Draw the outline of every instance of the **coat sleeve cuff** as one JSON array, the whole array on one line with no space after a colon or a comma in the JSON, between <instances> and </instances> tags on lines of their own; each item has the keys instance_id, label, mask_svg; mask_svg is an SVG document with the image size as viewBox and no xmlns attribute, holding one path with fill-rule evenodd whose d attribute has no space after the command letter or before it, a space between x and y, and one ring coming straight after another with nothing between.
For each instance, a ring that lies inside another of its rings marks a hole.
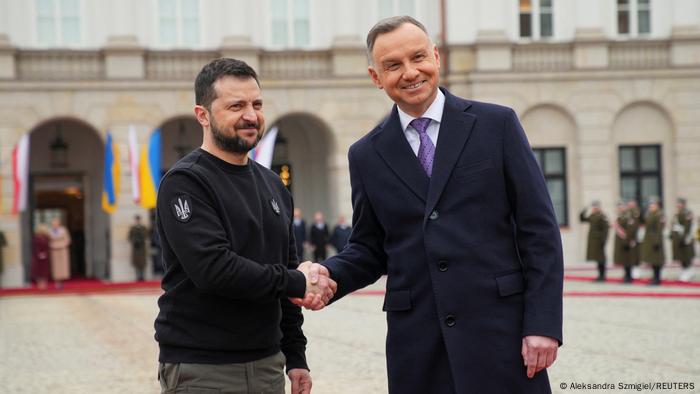
<instances>
[{"instance_id":1,"label":"coat sleeve cuff","mask_svg":"<svg viewBox=\"0 0 700 394\"><path fill-rule=\"evenodd\" d=\"M288 279L286 295L293 298L304 298L306 291L306 278L302 272L295 270L288 270Z\"/></svg>"}]
</instances>

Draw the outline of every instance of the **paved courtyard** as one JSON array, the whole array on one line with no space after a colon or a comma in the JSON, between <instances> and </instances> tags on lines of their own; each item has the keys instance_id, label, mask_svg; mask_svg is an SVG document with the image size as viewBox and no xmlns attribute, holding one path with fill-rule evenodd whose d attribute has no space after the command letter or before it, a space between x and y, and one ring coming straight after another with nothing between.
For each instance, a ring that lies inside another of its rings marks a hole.
<instances>
[{"instance_id":1,"label":"paved courtyard","mask_svg":"<svg viewBox=\"0 0 700 394\"><path fill-rule=\"evenodd\" d=\"M160 388L156 379L157 346L153 339L153 320L157 312L156 300L158 291L141 291L116 294L0 297L0 393L158 393ZM693 383L694 389L653 390L662 393L700 393L700 298L606 296L597 292L621 293L699 294L700 287L673 286L653 288L641 285L601 284L571 280L566 282L565 313L565 346L560 349L559 359L550 370L553 392L558 393L584 392L595 393L638 393L652 390L618 389L620 383ZM309 339L308 356L314 380L314 394L366 394L387 392L384 356L385 316L381 310L382 296L375 293L350 296L324 311L306 314L305 331ZM581 390L569 387L573 384L613 384L616 389ZM384 287L381 281L371 289L380 290Z\"/></svg>"}]
</instances>

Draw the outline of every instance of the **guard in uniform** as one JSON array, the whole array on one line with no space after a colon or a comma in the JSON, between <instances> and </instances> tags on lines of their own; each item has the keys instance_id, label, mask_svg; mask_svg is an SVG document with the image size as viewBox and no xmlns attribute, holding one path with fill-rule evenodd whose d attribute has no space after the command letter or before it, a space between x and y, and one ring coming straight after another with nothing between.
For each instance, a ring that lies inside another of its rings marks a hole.
<instances>
[{"instance_id":1,"label":"guard in uniform","mask_svg":"<svg viewBox=\"0 0 700 394\"><path fill-rule=\"evenodd\" d=\"M663 245L663 231L665 223L663 212L660 208L658 199L650 197L648 209L644 217L645 231L641 249L641 261L650 265L653 270L653 277L649 285L661 285L661 271L664 264L665 256Z\"/></svg>"},{"instance_id":2,"label":"guard in uniform","mask_svg":"<svg viewBox=\"0 0 700 394\"><path fill-rule=\"evenodd\" d=\"M604 282L606 277L606 265L605 246L607 239L610 226L606 215L602 212L599 201L594 201L589 208L584 209L580 214L580 221L589 223L588 241L587 246L586 261L595 261L598 266L598 276L595 281L600 282Z\"/></svg>"},{"instance_id":3,"label":"guard in uniform","mask_svg":"<svg viewBox=\"0 0 700 394\"><path fill-rule=\"evenodd\" d=\"M623 279L624 283L631 283L632 281L631 271L632 267L631 262L631 256L632 248L636 243L636 239L631 238L630 233L630 226L631 222L627 208L627 204L623 201L619 201L617 205L617 217L613 225L615 233L614 246L614 257L613 262L617 265L623 266L625 274Z\"/></svg>"},{"instance_id":4,"label":"guard in uniform","mask_svg":"<svg viewBox=\"0 0 700 394\"><path fill-rule=\"evenodd\" d=\"M692 261L695 254L692 233L693 213L687 207L685 198L678 198L676 207L677 211L673 218L671 229L671 235L673 256L673 260L681 263L682 270L678 280L688 282L693 277L692 266Z\"/></svg>"},{"instance_id":5,"label":"guard in uniform","mask_svg":"<svg viewBox=\"0 0 700 394\"><path fill-rule=\"evenodd\" d=\"M140 215L134 216L135 223L129 228L128 239L131 245L131 263L135 270L137 281L144 281L144 272L146 265L146 241L148 237L148 229L142 224Z\"/></svg>"}]
</instances>

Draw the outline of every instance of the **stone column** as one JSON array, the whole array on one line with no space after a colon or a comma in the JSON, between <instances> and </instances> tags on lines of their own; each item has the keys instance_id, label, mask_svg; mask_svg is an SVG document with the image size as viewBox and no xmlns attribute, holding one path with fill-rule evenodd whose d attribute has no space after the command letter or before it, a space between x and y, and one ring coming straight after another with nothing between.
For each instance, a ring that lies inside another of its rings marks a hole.
<instances>
[{"instance_id":1,"label":"stone column","mask_svg":"<svg viewBox=\"0 0 700 394\"><path fill-rule=\"evenodd\" d=\"M512 69L512 46L503 30L481 30L477 32L476 49L476 69L479 71L507 71Z\"/></svg>"},{"instance_id":2,"label":"stone column","mask_svg":"<svg viewBox=\"0 0 700 394\"><path fill-rule=\"evenodd\" d=\"M356 76L367 76L367 71L368 61L366 55L366 50L358 36L351 35L349 36L335 36L332 49L332 70L333 76L339 77Z\"/></svg>"},{"instance_id":3,"label":"stone column","mask_svg":"<svg viewBox=\"0 0 700 394\"><path fill-rule=\"evenodd\" d=\"M700 66L700 29L696 26L684 26L682 27L674 27L672 31L671 42L671 64L674 66L689 67L695 67Z\"/></svg>"},{"instance_id":4,"label":"stone column","mask_svg":"<svg viewBox=\"0 0 700 394\"><path fill-rule=\"evenodd\" d=\"M105 61L105 79L145 79L145 62L144 55L145 51L143 47L139 46L137 37L129 35L127 36L114 36L108 37L104 51Z\"/></svg>"},{"instance_id":5,"label":"stone column","mask_svg":"<svg viewBox=\"0 0 700 394\"><path fill-rule=\"evenodd\" d=\"M15 48L10 45L9 37L5 34L0 34L0 79L15 79L17 76L16 70L15 55Z\"/></svg>"},{"instance_id":6,"label":"stone column","mask_svg":"<svg viewBox=\"0 0 700 394\"><path fill-rule=\"evenodd\" d=\"M245 62L254 69L257 73L261 73L260 64L261 66L260 57L260 53L259 49L253 46L250 36L227 36L223 38L220 52L222 57L228 57L238 59Z\"/></svg>"},{"instance_id":7,"label":"stone column","mask_svg":"<svg viewBox=\"0 0 700 394\"><path fill-rule=\"evenodd\" d=\"M590 0L583 2L575 2L576 20L576 28L574 34L574 67L577 69L603 69L607 68L609 64L607 40L602 25L604 19L603 8L600 0Z\"/></svg>"}]
</instances>

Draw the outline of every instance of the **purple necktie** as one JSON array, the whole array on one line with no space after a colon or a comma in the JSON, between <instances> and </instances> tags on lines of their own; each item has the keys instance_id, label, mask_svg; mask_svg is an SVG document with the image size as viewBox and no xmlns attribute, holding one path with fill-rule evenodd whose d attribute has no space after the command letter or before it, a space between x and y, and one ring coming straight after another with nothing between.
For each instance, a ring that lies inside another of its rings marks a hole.
<instances>
[{"instance_id":1,"label":"purple necktie","mask_svg":"<svg viewBox=\"0 0 700 394\"><path fill-rule=\"evenodd\" d=\"M410 122L410 125L418 132L420 140L420 144L417 157L429 177L431 177L435 151L435 147L426 131L431 120L430 118L416 118Z\"/></svg>"}]
</instances>

